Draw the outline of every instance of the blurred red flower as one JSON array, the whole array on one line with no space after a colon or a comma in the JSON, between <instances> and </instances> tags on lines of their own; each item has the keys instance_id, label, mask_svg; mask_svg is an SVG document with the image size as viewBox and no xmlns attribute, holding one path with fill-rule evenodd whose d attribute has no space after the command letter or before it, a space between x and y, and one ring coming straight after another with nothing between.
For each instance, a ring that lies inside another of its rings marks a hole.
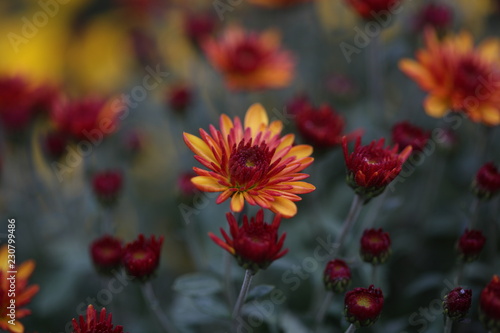
<instances>
[{"instance_id":1,"label":"blurred red flower","mask_svg":"<svg viewBox=\"0 0 500 333\"><path fill-rule=\"evenodd\" d=\"M72 319L73 329L72 333L123 333L123 326L114 326L112 323L112 314L107 315L105 307L101 309L99 316L98 317L97 312L92 305L88 305L86 313L86 318L80 316L78 321L74 318Z\"/></svg>"},{"instance_id":2,"label":"blurred red flower","mask_svg":"<svg viewBox=\"0 0 500 333\"><path fill-rule=\"evenodd\" d=\"M360 240L360 254L363 261L368 262L374 264L382 264L388 259L391 254L391 240L389 234L381 229L365 229Z\"/></svg>"},{"instance_id":3,"label":"blurred red flower","mask_svg":"<svg viewBox=\"0 0 500 333\"><path fill-rule=\"evenodd\" d=\"M101 204L105 206L111 206L115 204L123 186L123 175L121 171L117 170L104 170L106 171L99 172L95 174L92 179L92 187L95 195Z\"/></svg>"},{"instance_id":4,"label":"blurred red flower","mask_svg":"<svg viewBox=\"0 0 500 333\"><path fill-rule=\"evenodd\" d=\"M471 304L472 292L470 289L466 290L460 287L457 287L448 293L444 298L443 305L444 313L449 317L454 320L459 320L464 318L467 314L470 308Z\"/></svg>"},{"instance_id":5,"label":"blurred red flower","mask_svg":"<svg viewBox=\"0 0 500 333\"><path fill-rule=\"evenodd\" d=\"M472 183L472 188L477 197L484 200L488 200L495 195L500 192L500 173L496 166L492 162L488 162L481 167L478 171Z\"/></svg>"},{"instance_id":6,"label":"blurred red flower","mask_svg":"<svg viewBox=\"0 0 500 333\"><path fill-rule=\"evenodd\" d=\"M492 332L498 332L500 325L500 279L496 274L490 282L482 291L480 295L479 306L480 319L486 329Z\"/></svg>"},{"instance_id":7,"label":"blurred red flower","mask_svg":"<svg viewBox=\"0 0 500 333\"><path fill-rule=\"evenodd\" d=\"M465 262L470 262L476 260L481 252L485 244L486 240L483 234L480 230L470 230L466 229L458 241L457 245L457 249L459 254L460 259Z\"/></svg>"},{"instance_id":8,"label":"blurred red flower","mask_svg":"<svg viewBox=\"0 0 500 333\"><path fill-rule=\"evenodd\" d=\"M336 293L340 293L344 292L349 285L351 281L351 273L350 269L347 264L343 260L339 259L335 259L329 261L326 266L324 271L323 278L326 290L335 292Z\"/></svg>"},{"instance_id":9,"label":"blurred red flower","mask_svg":"<svg viewBox=\"0 0 500 333\"><path fill-rule=\"evenodd\" d=\"M108 235L105 235L92 242L90 246L90 252L92 260L99 272L106 273L110 273L114 270L121 266L122 260L122 241L112 236Z\"/></svg>"},{"instance_id":10,"label":"blurred red flower","mask_svg":"<svg viewBox=\"0 0 500 333\"><path fill-rule=\"evenodd\" d=\"M160 252L164 238L162 236L157 239L153 234L150 239L146 239L143 234L140 234L137 240L127 244L126 245L123 252L123 264L128 274L137 278L144 280L148 279L156 270L160 262Z\"/></svg>"},{"instance_id":11,"label":"blurred red flower","mask_svg":"<svg viewBox=\"0 0 500 333\"><path fill-rule=\"evenodd\" d=\"M364 19L369 20L373 19L376 15L380 15L382 11L386 15L393 15L391 11L399 5L401 1L399 0L346 0L347 4L348 4Z\"/></svg>"},{"instance_id":12,"label":"blurred red flower","mask_svg":"<svg viewBox=\"0 0 500 333\"><path fill-rule=\"evenodd\" d=\"M422 151L425 147L430 137L430 133L417 126L414 125L406 121L402 121L393 125L392 130L392 141L396 144L401 148L409 146L412 146L412 152L418 152Z\"/></svg>"}]
</instances>

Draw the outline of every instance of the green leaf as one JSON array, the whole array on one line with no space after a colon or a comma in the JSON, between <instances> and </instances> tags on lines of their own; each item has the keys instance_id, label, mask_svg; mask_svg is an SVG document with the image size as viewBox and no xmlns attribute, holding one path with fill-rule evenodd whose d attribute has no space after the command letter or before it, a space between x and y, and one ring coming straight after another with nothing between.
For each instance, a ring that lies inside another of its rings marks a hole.
<instances>
[{"instance_id":1,"label":"green leaf","mask_svg":"<svg viewBox=\"0 0 500 333\"><path fill-rule=\"evenodd\" d=\"M274 291L275 287L276 286L270 285L258 285L251 289L248 294L246 298L246 302L256 299L264 297L270 294L273 289Z\"/></svg>"},{"instance_id":2,"label":"green leaf","mask_svg":"<svg viewBox=\"0 0 500 333\"><path fill-rule=\"evenodd\" d=\"M189 296L201 296L210 295L218 292L222 289L222 285L220 281L214 276L201 273L196 273L194 274L189 274L181 276L174 281L173 285L173 289L178 292L184 295Z\"/></svg>"}]
</instances>

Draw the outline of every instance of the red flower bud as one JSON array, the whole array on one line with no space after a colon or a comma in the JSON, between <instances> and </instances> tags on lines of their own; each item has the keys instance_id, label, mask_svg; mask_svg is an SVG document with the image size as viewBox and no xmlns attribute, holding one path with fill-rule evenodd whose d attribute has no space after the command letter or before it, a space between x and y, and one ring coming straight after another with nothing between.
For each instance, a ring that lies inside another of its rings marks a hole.
<instances>
[{"instance_id":1,"label":"red flower bud","mask_svg":"<svg viewBox=\"0 0 500 333\"><path fill-rule=\"evenodd\" d=\"M364 19L369 20L375 19L378 15L383 16L390 15L394 15L389 11L391 10L399 5L399 0L346 0L347 4L351 5L356 12Z\"/></svg>"},{"instance_id":2,"label":"red flower bud","mask_svg":"<svg viewBox=\"0 0 500 333\"><path fill-rule=\"evenodd\" d=\"M500 332L500 279L496 274L490 282L482 291L480 297L479 312L481 321L486 328L488 330L493 333L497 333Z\"/></svg>"},{"instance_id":3,"label":"red flower bud","mask_svg":"<svg viewBox=\"0 0 500 333\"><path fill-rule=\"evenodd\" d=\"M389 234L381 229L376 230L374 229L366 229L363 234L360 241L360 254L363 261L368 262L374 264L382 264L388 259L391 254L391 240Z\"/></svg>"},{"instance_id":4,"label":"red flower bud","mask_svg":"<svg viewBox=\"0 0 500 333\"><path fill-rule=\"evenodd\" d=\"M470 289L466 290L460 287L457 287L451 291L444 297L443 304L444 313L449 317L454 320L459 320L464 318L469 310L471 305L472 292Z\"/></svg>"},{"instance_id":5,"label":"red flower bud","mask_svg":"<svg viewBox=\"0 0 500 333\"><path fill-rule=\"evenodd\" d=\"M431 134L418 127L409 123L409 122L404 121L396 124L392 127L392 141L396 144L401 148L403 147L412 146L412 152L419 152L423 150L426 145L428 140Z\"/></svg>"},{"instance_id":6,"label":"red flower bud","mask_svg":"<svg viewBox=\"0 0 500 333\"><path fill-rule=\"evenodd\" d=\"M255 218L251 218L250 224L246 215L243 216L243 223L240 227L231 212L226 214L232 238L232 240L222 228L220 229L225 241L219 238L212 233L209 233L210 238L218 245L236 257L239 265L246 269L250 269L255 273L260 269L265 269L275 260L279 259L287 253L288 249L282 250L283 245L286 235L285 233L278 239L278 229L282 218L279 214L275 216L271 225L264 222L264 214L263 210L259 210Z\"/></svg>"},{"instance_id":7,"label":"red flower bud","mask_svg":"<svg viewBox=\"0 0 500 333\"><path fill-rule=\"evenodd\" d=\"M106 274L110 273L121 265L122 259L122 243L120 240L109 235L106 235L98 239L93 242L90 247L90 252L92 260L99 272Z\"/></svg>"},{"instance_id":8,"label":"red flower bud","mask_svg":"<svg viewBox=\"0 0 500 333\"><path fill-rule=\"evenodd\" d=\"M123 177L121 171L111 170L107 170L109 171L100 172L94 175L92 180L92 184L93 190L96 196L100 203L104 206L112 206L116 204L118 196L122 188L123 184Z\"/></svg>"},{"instance_id":9,"label":"red flower bud","mask_svg":"<svg viewBox=\"0 0 500 333\"><path fill-rule=\"evenodd\" d=\"M459 254L460 259L465 262L469 262L473 261L477 259L484 246L486 239L483 235L481 231L477 230L470 230L466 229L460 238L457 244L457 250Z\"/></svg>"},{"instance_id":10,"label":"red flower bud","mask_svg":"<svg viewBox=\"0 0 500 333\"><path fill-rule=\"evenodd\" d=\"M92 332L107 333L123 333L123 327L118 325L113 327L112 320L112 316L109 312L109 317L107 314L105 308L102 308L99 315L93 306L89 305L86 312L86 318L80 316L78 321L74 318L72 319L73 329L72 333L88 333Z\"/></svg>"},{"instance_id":11,"label":"red flower bud","mask_svg":"<svg viewBox=\"0 0 500 333\"><path fill-rule=\"evenodd\" d=\"M351 273L349 268L345 261L339 259L335 259L328 262L325 269L324 274L324 282L326 290L335 292L336 293L340 293L344 292L349 285L351 281Z\"/></svg>"},{"instance_id":12,"label":"red flower bud","mask_svg":"<svg viewBox=\"0 0 500 333\"><path fill-rule=\"evenodd\" d=\"M345 298L345 310L344 310L347 321L353 324L357 327L366 327L372 325L379 317L383 307L384 301L383 293L380 288L375 289L373 285L370 285L369 288L356 288L346 293Z\"/></svg>"},{"instance_id":13,"label":"red flower bud","mask_svg":"<svg viewBox=\"0 0 500 333\"><path fill-rule=\"evenodd\" d=\"M489 199L495 195L500 191L500 173L493 163L490 162L485 164L481 167L477 173L475 178L472 184L473 191L479 199L485 200Z\"/></svg>"},{"instance_id":14,"label":"red flower bud","mask_svg":"<svg viewBox=\"0 0 500 333\"><path fill-rule=\"evenodd\" d=\"M172 87L168 93L168 103L171 109L177 112L181 112L185 111L191 102L192 98L192 93L190 88L183 84Z\"/></svg>"},{"instance_id":15,"label":"red flower bud","mask_svg":"<svg viewBox=\"0 0 500 333\"><path fill-rule=\"evenodd\" d=\"M151 277L151 276L156 270L160 262L160 252L164 237L162 236L157 239L152 235L150 239L146 239L143 234L140 234L137 240L127 244L125 247L122 261L127 273L132 276L145 280Z\"/></svg>"}]
</instances>

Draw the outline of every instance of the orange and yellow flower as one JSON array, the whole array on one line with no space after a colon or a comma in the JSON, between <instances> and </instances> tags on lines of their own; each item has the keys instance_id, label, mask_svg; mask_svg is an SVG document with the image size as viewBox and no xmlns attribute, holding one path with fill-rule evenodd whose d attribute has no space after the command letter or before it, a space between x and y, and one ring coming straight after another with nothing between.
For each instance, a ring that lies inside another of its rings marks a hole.
<instances>
[{"instance_id":1,"label":"orange and yellow flower","mask_svg":"<svg viewBox=\"0 0 500 333\"><path fill-rule=\"evenodd\" d=\"M19 265L14 269L10 269L8 259L10 259L7 245L3 245L0 249L0 329L7 332L18 333L25 332L24 325L18 320L29 315L32 311L22 307L30 302L32 297L37 293L39 289L38 285L32 285L28 286L28 280L32 273L35 267L35 262L31 260L26 261ZM10 280L7 279L11 274L6 273L9 271L18 271L15 275L15 296L9 296ZM14 325L8 322L13 319L9 315L11 311L7 308L11 303L11 299L15 300L15 316Z\"/></svg>"},{"instance_id":2,"label":"orange and yellow flower","mask_svg":"<svg viewBox=\"0 0 500 333\"><path fill-rule=\"evenodd\" d=\"M449 111L464 112L473 122L481 122L487 125L500 125L500 40L494 39L485 40L475 48L472 37L469 32L462 32L455 36L450 36L439 42L434 30L428 28L425 32L425 48L418 51L416 55L416 60L404 59L400 61L399 66L402 71L418 83L421 88L429 93L424 102L424 107L427 114L434 117L442 117Z\"/></svg>"},{"instance_id":3,"label":"orange and yellow flower","mask_svg":"<svg viewBox=\"0 0 500 333\"><path fill-rule=\"evenodd\" d=\"M224 113L220 118L220 131L211 125L210 134L200 128L200 138L184 132L184 140L188 147L196 154L195 158L204 166L210 170L193 167L198 176L192 178L192 182L202 191L213 192L222 192L215 201L219 204L231 198L230 208L234 212L240 212L243 208L245 201L252 205L258 205L286 217L291 217L296 214L297 208L294 202L302 199L297 194L309 193L316 189L314 185L301 181L310 175L301 172L314 161L311 156L313 149L308 145L300 145L292 146L294 139L293 133L280 137L283 126L282 121L273 121L270 125L265 109L259 104L255 104L250 107L245 116L244 123L236 116L233 121Z\"/></svg>"},{"instance_id":4,"label":"orange and yellow flower","mask_svg":"<svg viewBox=\"0 0 500 333\"><path fill-rule=\"evenodd\" d=\"M280 36L275 30L269 30L262 33L250 32L246 32L240 27L233 26L228 28L219 40L211 38L206 39L203 44L203 48L209 60L216 69L222 73L229 89L238 90L256 90L276 88L283 88L289 85L293 78L295 63L290 52L280 49Z\"/></svg>"}]
</instances>

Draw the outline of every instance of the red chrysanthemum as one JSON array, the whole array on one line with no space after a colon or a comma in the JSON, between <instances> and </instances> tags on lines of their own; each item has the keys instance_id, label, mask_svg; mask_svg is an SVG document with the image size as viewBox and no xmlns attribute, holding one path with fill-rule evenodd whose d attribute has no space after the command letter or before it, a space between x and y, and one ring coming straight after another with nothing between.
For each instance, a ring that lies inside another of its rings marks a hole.
<instances>
[{"instance_id":1,"label":"red chrysanthemum","mask_svg":"<svg viewBox=\"0 0 500 333\"><path fill-rule=\"evenodd\" d=\"M124 109L124 103L119 99L109 100L102 98L91 97L82 99L70 101L62 98L53 109L51 113L51 118L55 124L56 128L61 131L72 135L77 140L87 140L93 142L99 142L104 137L116 131L118 127L119 115Z\"/></svg>"},{"instance_id":2,"label":"red chrysanthemum","mask_svg":"<svg viewBox=\"0 0 500 333\"><path fill-rule=\"evenodd\" d=\"M128 274L141 279L148 279L156 270L160 262L160 252L164 237L162 236L157 239L152 235L150 239L146 239L143 234L140 234L137 240L127 244L124 249L122 262Z\"/></svg>"},{"instance_id":3,"label":"red chrysanthemum","mask_svg":"<svg viewBox=\"0 0 500 333\"><path fill-rule=\"evenodd\" d=\"M308 193L316 189L311 184L300 181L310 176L300 172L313 162L313 158L309 157L312 153L312 147L308 145L300 145L292 146L294 139L293 135L280 136L283 125L281 121L275 121L269 124L267 113L260 104L253 104L246 113L243 126L238 116L233 121L227 116L223 114L220 118L220 130L216 130L214 126L210 126L210 134L200 128L200 138L184 132L184 140L188 147L196 154L195 158L209 170L205 170L194 167L195 172L199 175L191 180L201 191L216 192L222 192L215 201L219 204L231 197L231 211L240 212L243 208L245 201L252 205L258 205L286 217L291 217L296 214L297 208L294 202L302 199L297 194Z\"/></svg>"},{"instance_id":4,"label":"red chrysanthemum","mask_svg":"<svg viewBox=\"0 0 500 333\"><path fill-rule=\"evenodd\" d=\"M471 304L472 292L470 289L466 290L460 287L457 287L451 291L444 297L443 304L444 313L449 317L454 320L459 320L464 318L467 314L470 308Z\"/></svg>"},{"instance_id":5,"label":"red chrysanthemum","mask_svg":"<svg viewBox=\"0 0 500 333\"><path fill-rule=\"evenodd\" d=\"M478 171L472 185L473 190L477 197L484 200L488 200L495 195L500 192L500 173L496 166L492 162L488 162L481 167Z\"/></svg>"},{"instance_id":6,"label":"red chrysanthemum","mask_svg":"<svg viewBox=\"0 0 500 333\"><path fill-rule=\"evenodd\" d=\"M9 259L13 259L9 255L7 243L0 247L0 329L6 332L17 333L21 333L25 332L23 324L19 320L31 314L30 310L23 307L29 303L34 295L39 291L39 285L28 285L28 281L35 268L35 262L31 260L26 261L19 265L13 268L9 266ZM18 271L15 275L15 297L9 296L9 290L12 290L11 285L12 280L8 279L13 275L7 271ZM14 307L14 312L8 307L12 307L11 299L15 300ZM14 325L8 322L14 319Z\"/></svg>"},{"instance_id":7,"label":"red chrysanthemum","mask_svg":"<svg viewBox=\"0 0 500 333\"><path fill-rule=\"evenodd\" d=\"M396 144L401 148L409 146L412 146L412 152L419 152L423 150L427 143L430 136L430 133L417 126L413 125L406 121L404 121L395 124L392 128L392 141Z\"/></svg>"},{"instance_id":8,"label":"red chrysanthemum","mask_svg":"<svg viewBox=\"0 0 500 333\"><path fill-rule=\"evenodd\" d=\"M360 254L363 261L368 262L372 264L382 264L388 259L391 254L391 240L389 234L381 229L368 229L364 231L362 236L360 240Z\"/></svg>"},{"instance_id":9,"label":"red chrysanthemum","mask_svg":"<svg viewBox=\"0 0 500 333\"><path fill-rule=\"evenodd\" d=\"M397 6L400 2L400 0L346 0L347 4L348 4L364 19L369 20L374 19L376 15L383 14L380 12L384 12L384 15L394 15L390 11Z\"/></svg>"},{"instance_id":10,"label":"red chrysanthemum","mask_svg":"<svg viewBox=\"0 0 500 333\"><path fill-rule=\"evenodd\" d=\"M324 272L323 277L326 290L335 292L336 293L340 293L344 292L349 285L351 281L351 273L350 269L347 264L343 260L339 259L335 259L329 261L326 266Z\"/></svg>"},{"instance_id":11,"label":"red chrysanthemum","mask_svg":"<svg viewBox=\"0 0 500 333\"><path fill-rule=\"evenodd\" d=\"M265 269L274 261L285 255L289 249L282 249L286 235L284 232L278 239L278 231L281 219L281 215L275 215L272 224L267 224L264 220L264 213L262 209L249 221L246 215L243 216L243 223L240 227L234 216L230 213L226 214L227 220L230 227L231 238L222 228L220 230L224 239L220 239L212 233L209 233L210 238L218 245L233 255L237 260L240 266L251 270L255 273L260 269Z\"/></svg>"},{"instance_id":12,"label":"red chrysanthemum","mask_svg":"<svg viewBox=\"0 0 500 333\"><path fill-rule=\"evenodd\" d=\"M342 143L347 171L347 183L354 189L355 193L363 197L365 201L382 193L387 185L400 173L403 164L411 153L412 147L408 146L398 154L398 146L396 145L392 148L384 148L384 138L377 141L372 141L368 146L361 146L361 137L358 137L355 143L354 151L350 154L348 153L347 142L347 138L343 138Z\"/></svg>"},{"instance_id":13,"label":"red chrysanthemum","mask_svg":"<svg viewBox=\"0 0 500 333\"><path fill-rule=\"evenodd\" d=\"M280 49L280 38L276 31L269 31L261 33L257 33L253 32L249 33L238 27L228 27L221 39L217 40L210 38L206 39L203 44L203 48L209 60L224 76L228 88L235 90L256 90L278 88L283 88L289 85L293 78L295 65L291 53Z\"/></svg>"},{"instance_id":14,"label":"red chrysanthemum","mask_svg":"<svg viewBox=\"0 0 500 333\"><path fill-rule=\"evenodd\" d=\"M377 288L370 284L369 288L356 288L346 293L345 298L345 310L344 310L347 321L353 324L357 327L366 327L372 325L379 317L384 304L384 298L381 289Z\"/></svg>"},{"instance_id":15,"label":"red chrysanthemum","mask_svg":"<svg viewBox=\"0 0 500 333\"><path fill-rule=\"evenodd\" d=\"M324 104L317 108L315 108L311 105L305 105L301 110L296 113L295 122L299 132L306 141L316 148L330 148L341 144L344 133L345 123L343 118L340 114L336 113L334 109L328 105ZM348 135L347 136L347 140L353 139L361 134L357 131Z\"/></svg>"},{"instance_id":16,"label":"red chrysanthemum","mask_svg":"<svg viewBox=\"0 0 500 333\"><path fill-rule=\"evenodd\" d=\"M197 45L201 43L207 38L212 35L216 27L216 21L213 15L206 13L190 13L185 17L184 26L184 30L188 38Z\"/></svg>"},{"instance_id":17,"label":"red chrysanthemum","mask_svg":"<svg viewBox=\"0 0 500 333\"><path fill-rule=\"evenodd\" d=\"M102 308L98 317L97 312L93 306L89 305L87 308L86 317L80 316L78 321L74 318L72 319L73 329L72 333L123 333L123 326L114 326L112 323L112 313L106 314L106 309Z\"/></svg>"},{"instance_id":18,"label":"red chrysanthemum","mask_svg":"<svg viewBox=\"0 0 500 333\"><path fill-rule=\"evenodd\" d=\"M111 206L115 204L123 186L123 176L121 171L117 170L107 170L94 174L92 181L92 187L95 195L101 204L105 206Z\"/></svg>"},{"instance_id":19,"label":"red chrysanthemum","mask_svg":"<svg viewBox=\"0 0 500 333\"><path fill-rule=\"evenodd\" d=\"M460 259L465 262L470 262L476 260L481 252L485 244L486 239L480 230L470 230L466 229L460 238L457 244L457 248L459 255Z\"/></svg>"},{"instance_id":20,"label":"red chrysanthemum","mask_svg":"<svg viewBox=\"0 0 500 333\"><path fill-rule=\"evenodd\" d=\"M415 27L418 31L422 30L427 27L431 27L437 30L443 30L451 26L453 18L453 14L452 10L448 5L434 3L430 3L422 7L416 18L416 22Z\"/></svg>"},{"instance_id":21,"label":"red chrysanthemum","mask_svg":"<svg viewBox=\"0 0 500 333\"><path fill-rule=\"evenodd\" d=\"M91 244L90 248L90 252L92 260L97 269L101 272L106 273L110 273L114 270L121 266L122 260L123 249L122 248L122 241L112 236L108 235L105 235L100 238L96 240Z\"/></svg>"},{"instance_id":22,"label":"red chrysanthemum","mask_svg":"<svg viewBox=\"0 0 500 333\"><path fill-rule=\"evenodd\" d=\"M492 333L496 333L500 332L500 279L496 274L490 282L482 291L480 297L479 305L480 319L484 326Z\"/></svg>"},{"instance_id":23,"label":"red chrysanthemum","mask_svg":"<svg viewBox=\"0 0 500 333\"><path fill-rule=\"evenodd\" d=\"M315 0L247 0L251 3L260 6L270 8L278 8L287 7L295 5L302 3L311 2Z\"/></svg>"},{"instance_id":24,"label":"red chrysanthemum","mask_svg":"<svg viewBox=\"0 0 500 333\"><path fill-rule=\"evenodd\" d=\"M42 144L45 151L51 158L55 159L59 159L64 153L66 149L68 142L68 137L65 133L58 131L53 131L46 134L42 139Z\"/></svg>"}]
</instances>

